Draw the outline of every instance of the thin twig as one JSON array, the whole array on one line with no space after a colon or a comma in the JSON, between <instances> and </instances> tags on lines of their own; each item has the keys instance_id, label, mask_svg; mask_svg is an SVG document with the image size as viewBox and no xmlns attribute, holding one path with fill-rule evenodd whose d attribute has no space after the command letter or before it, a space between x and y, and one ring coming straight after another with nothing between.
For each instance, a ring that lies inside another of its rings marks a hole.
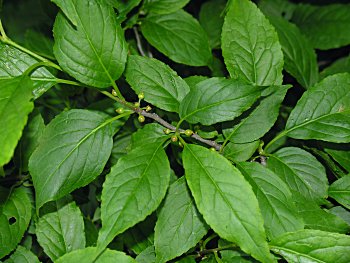
<instances>
[{"instance_id":1,"label":"thin twig","mask_svg":"<svg viewBox=\"0 0 350 263\"><path fill-rule=\"evenodd\" d=\"M138 29L135 27L133 27L133 30L135 35L137 46L137 47L139 51L142 56L147 56L144 50L143 51L143 47L141 41L140 36L138 32Z\"/></svg>"},{"instance_id":2,"label":"thin twig","mask_svg":"<svg viewBox=\"0 0 350 263\"><path fill-rule=\"evenodd\" d=\"M122 100L117 97L114 97L113 95L106 91L102 91L100 92L112 99L124 105L136 113L137 113L144 116L154 120L166 128L170 129L170 130L175 132L177 131L184 134L185 130L183 129L178 129L174 126L163 119L157 114L148 112L138 107L135 107L132 103ZM217 143L214 141L202 138L202 137L195 133L191 134L191 138L210 146L214 148L219 152L222 146L222 145Z\"/></svg>"}]
</instances>

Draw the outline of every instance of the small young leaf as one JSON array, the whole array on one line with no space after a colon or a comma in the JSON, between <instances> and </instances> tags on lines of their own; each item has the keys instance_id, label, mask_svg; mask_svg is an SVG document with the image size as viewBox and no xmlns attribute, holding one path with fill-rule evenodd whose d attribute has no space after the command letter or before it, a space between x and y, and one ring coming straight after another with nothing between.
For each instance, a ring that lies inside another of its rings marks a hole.
<instances>
[{"instance_id":1,"label":"small young leaf","mask_svg":"<svg viewBox=\"0 0 350 263\"><path fill-rule=\"evenodd\" d=\"M346 176L341 178L336 181L330 185L328 192L330 197L331 197L348 209L350 209L350 174Z\"/></svg>"},{"instance_id":2,"label":"small young leaf","mask_svg":"<svg viewBox=\"0 0 350 263\"><path fill-rule=\"evenodd\" d=\"M263 223L263 219L259 207L258 202L251 187L239 171L226 159L219 154L197 145L186 145L183 154L183 160L186 178L198 209L201 213L206 221L219 236L240 246L240 248L262 262L274 262L273 256L269 253Z\"/></svg>"},{"instance_id":3,"label":"small young leaf","mask_svg":"<svg viewBox=\"0 0 350 263\"><path fill-rule=\"evenodd\" d=\"M350 249L350 237L345 235L315 230L301 230L296 232L287 233L277 238L271 242L270 246L273 251L283 256L288 262L293 263L321 262L324 263L346 263L350 262L350 253L348 253Z\"/></svg>"},{"instance_id":4,"label":"small young leaf","mask_svg":"<svg viewBox=\"0 0 350 263\"><path fill-rule=\"evenodd\" d=\"M174 61L180 63L193 66L207 66L212 57L207 36L203 28L199 24L199 22L188 13L183 10L180 10L174 13L162 15L153 14L146 17L141 26L142 32L144 36L150 44Z\"/></svg>"},{"instance_id":5,"label":"small young leaf","mask_svg":"<svg viewBox=\"0 0 350 263\"><path fill-rule=\"evenodd\" d=\"M252 186L256 196L257 196L260 208L264 219L266 232L271 239L288 232L293 232L304 228L303 220L298 216L298 212L293 202L292 195L287 185L275 174L263 166L257 163L245 162L247 163L239 163L237 166L248 181Z\"/></svg>"},{"instance_id":6,"label":"small young leaf","mask_svg":"<svg viewBox=\"0 0 350 263\"><path fill-rule=\"evenodd\" d=\"M341 73L326 78L304 93L302 97L298 102L296 106L292 111L287 121L285 133L290 137L297 139L313 139L339 143L346 143L350 142L350 74L346 73Z\"/></svg>"},{"instance_id":7,"label":"small young leaf","mask_svg":"<svg viewBox=\"0 0 350 263\"><path fill-rule=\"evenodd\" d=\"M22 246L18 246L15 252L11 255L9 259L5 260L4 263L40 263L40 262L36 255L34 255L32 251L29 250Z\"/></svg>"},{"instance_id":8,"label":"small young leaf","mask_svg":"<svg viewBox=\"0 0 350 263\"><path fill-rule=\"evenodd\" d=\"M104 184L102 194L101 216L102 222L102 228L99 233L98 244L99 247L106 247L113 239L116 235L121 233L143 220L157 208L165 195L168 186L170 175L170 165L161 143L144 145L133 149L126 155L119 159L118 163L113 167Z\"/></svg>"},{"instance_id":9,"label":"small young leaf","mask_svg":"<svg viewBox=\"0 0 350 263\"><path fill-rule=\"evenodd\" d=\"M154 263L156 261L156 257L155 252L153 244L152 246L150 246L140 253L135 259L138 263Z\"/></svg>"},{"instance_id":10,"label":"small young leaf","mask_svg":"<svg viewBox=\"0 0 350 263\"><path fill-rule=\"evenodd\" d=\"M222 31L222 48L224 60L231 77L244 80L255 85L264 86L278 85L282 84L283 55L276 31L275 30L254 3L248 0L232 0L226 16Z\"/></svg>"},{"instance_id":11,"label":"small young leaf","mask_svg":"<svg viewBox=\"0 0 350 263\"><path fill-rule=\"evenodd\" d=\"M186 184L185 178L183 176L170 186L167 195L158 215L158 219L155 228L155 240L156 262L166 262L176 257L181 255L196 245L207 232L208 228L206 224L203 220L196 207Z\"/></svg>"},{"instance_id":12,"label":"small young leaf","mask_svg":"<svg viewBox=\"0 0 350 263\"><path fill-rule=\"evenodd\" d=\"M0 219L0 258L1 258L7 255L13 250L14 250L22 238L29 224L31 217L32 207L31 198L26 188L21 187L19 188L14 188L10 191L7 189L0 186L0 212L1 210Z\"/></svg>"},{"instance_id":13,"label":"small young leaf","mask_svg":"<svg viewBox=\"0 0 350 263\"><path fill-rule=\"evenodd\" d=\"M173 13L184 7L191 0L144 0L144 6L143 6L146 11L151 13L164 14Z\"/></svg>"},{"instance_id":14,"label":"small young leaf","mask_svg":"<svg viewBox=\"0 0 350 263\"><path fill-rule=\"evenodd\" d=\"M102 171L110 155L113 143L112 139L113 133L113 125L108 115L96 112L86 110L74 109L60 114L48 124L43 134L38 147L32 155L29 161L29 170L32 175L36 196L37 211L46 202L59 199L72 191L89 183L97 177Z\"/></svg>"},{"instance_id":15,"label":"small young leaf","mask_svg":"<svg viewBox=\"0 0 350 263\"><path fill-rule=\"evenodd\" d=\"M270 21L275 28L278 34L284 56L284 67L288 73L295 77L300 84L305 88L308 88L312 86L317 82L318 78L318 68L316 54L312 46L308 40L300 31L298 27L282 18L276 17L269 17Z\"/></svg>"},{"instance_id":16,"label":"small young leaf","mask_svg":"<svg viewBox=\"0 0 350 263\"><path fill-rule=\"evenodd\" d=\"M180 77L170 67L156 59L132 55L129 56L125 73L126 79L137 94L143 91L145 96L144 100L162 109L174 112L178 112L179 105L182 100L189 91L190 89L185 81Z\"/></svg>"},{"instance_id":17,"label":"small young leaf","mask_svg":"<svg viewBox=\"0 0 350 263\"><path fill-rule=\"evenodd\" d=\"M22 131L27 123L28 115L33 109L34 105L30 100L32 96L33 83L28 77L24 76L10 79L0 79L0 118L1 122L0 129L0 143L1 147L0 154L0 167L8 163L12 157L17 144L22 135Z\"/></svg>"},{"instance_id":18,"label":"small young leaf","mask_svg":"<svg viewBox=\"0 0 350 263\"><path fill-rule=\"evenodd\" d=\"M350 21L350 4L334 4L319 6L315 6L307 4L298 4L293 13L292 22L296 23L302 32L310 41L314 48L325 50L329 49L338 48L350 44L350 29L349 25Z\"/></svg>"},{"instance_id":19,"label":"small young leaf","mask_svg":"<svg viewBox=\"0 0 350 263\"><path fill-rule=\"evenodd\" d=\"M265 135L269 131L276 121L278 117L279 113L279 109L282 102L286 94L288 87L279 87L274 93L267 97L263 99L260 103L249 115L249 116L241 120L238 124L231 128L227 128L223 130L225 137L232 142L241 143L246 143L254 141L259 139Z\"/></svg>"},{"instance_id":20,"label":"small young leaf","mask_svg":"<svg viewBox=\"0 0 350 263\"><path fill-rule=\"evenodd\" d=\"M72 200L68 196L66 197L54 202L56 211L48 213L41 217L40 217L36 226L36 233L38 241L40 245L53 262L60 257L74 250L85 248L85 244L84 221L80 210Z\"/></svg>"},{"instance_id":21,"label":"small young leaf","mask_svg":"<svg viewBox=\"0 0 350 263\"><path fill-rule=\"evenodd\" d=\"M109 87L116 79L118 79L124 70L126 60L127 50L122 28L117 22L113 8L101 0L94 0L82 1L76 0L72 1L64 0L54 0L62 9L66 16L61 13L57 15L53 30L55 39L54 54L62 68L73 77L85 84L101 88ZM66 10L65 6L68 6Z\"/></svg>"},{"instance_id":22,"label":"small young leaf","mask_svg":"<svg viewBox=\"0 0 350 263\"><path fill-rule=\"evenodd\" d=\"M223 12L226 5L226 0L211 0L202 4L199 15L199 22L206 32L208 36L211 48L219 48L221 43L221 33L224 20Z\"/></svg>"},{"instance_id":23,"label":"small young leaf","mask_svg":"<svg viewBox=\"0 0 350 263\"><path fill-rule=\"evenodd\" d=\"M308 200L313 200L317 202L322 202L323 199L327 197L328 182L325 169L313 155L299 148L293 147L287 147L279 150L275 153L269 156L267 164L267 167L280 177L289 187L293 192L298 192Z\"/></svg>"},{"instance_id":24,"label":"small young leaf","mask_svg":"<svg viewBox=\"0 0 350 263\"><path fill-rule=\"evenodd\" d=\"M199 122L204 125L209 125L223 121L232 120L246 110L258 99L261 94L261 88L256 87L246 83L232 79L216 78L211 78L197 84L186 96L180 104L180 118L191 123L197 123Z\"/></svg>"},{"instance_id":25,"label":"small young leaf","mask_svg":"<svg viewBox=\"0 0 350 263\"><path fill-rule=\"evenodd\" d=\"M105 249L102 253L98 248L94 247L89 247L82 249L73 251L59 258L55 263L74 263L78 262L91 263L109 263L113 262L124 263L136 263L136 261L131 257L122 252L109 249Z\"/></svg>"}]
</instances>

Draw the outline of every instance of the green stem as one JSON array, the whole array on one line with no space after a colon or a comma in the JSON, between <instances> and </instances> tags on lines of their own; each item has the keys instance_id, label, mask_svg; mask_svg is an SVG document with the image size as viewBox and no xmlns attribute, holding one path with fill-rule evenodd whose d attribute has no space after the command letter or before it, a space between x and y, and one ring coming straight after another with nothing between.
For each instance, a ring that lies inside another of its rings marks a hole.
<instances>
[{"instance_id":1,"label":"green stem","mask_svg":"<svg viewBox=\"0 0 350 263\"><path fill-rule=\"evenodd\" d=\"M23 75L28 76L30 76L33 71L34 71L38 68L43 67L51 67L51 64L47 62L40 62L36 63L30 66L23 74Z\"/></svg>"},{"instance_id":2,"label":"green stem","mask_svg":"<svg viewBox=\"0 0 350 263\"><path fill-rule=\"evenodd\" d=\"M3 27L1 19L0 20L0 34L3 40L4 39L8 39L8 38Z\"/></svg>"},{"instance_id":3,"label":"green stem","mask_svg":"<svg viewBox=\"0 0 350 263\"><path fill-rule=\"evenodd\" d=\"M54 81L61 84L65 84L75 86L84 87L84 85L78 82L64 79L55 79Z\"/></svg>"},{"instance_id":4,"label":"green stem","mask_svg":"<svg viewBox=\"0 0 350 263\"><path fill-rule=\"evenodd\" d=\"M268 149L269 148L277 141L285 136L289 133L289 130L285 130L280 133L267 144L263 151L264 152L266 153Z\"/></svg>"},{"instance_id":5,"label":"green stem","mask_svg":"<svg viewBox=\"0 0 350 263\"><path fill-rule=\"evenodd\" d=\"M1 165L0 170L0 177L5 177L5 172L3 167Z\"/></svg>"}]
</instances>

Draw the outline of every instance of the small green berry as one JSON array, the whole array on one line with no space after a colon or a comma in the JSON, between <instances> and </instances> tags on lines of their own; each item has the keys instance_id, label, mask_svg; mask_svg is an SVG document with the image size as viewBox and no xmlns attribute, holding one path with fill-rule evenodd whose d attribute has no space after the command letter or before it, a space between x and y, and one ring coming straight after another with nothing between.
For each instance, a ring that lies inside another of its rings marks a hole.
<instances>
[{"instance_id":1,"label":"small green berry","mask_svg":"<svg viewBox=\"0 0 350 263\"><path fill-rule=\"evenodd\" d=\"M118 95L116 91L113 89L112 88L112 92L111 92L113 96L117 97L116 96Z\"/></svg>"},{"instance_id":2,"label":"small green berry","mask_svg":"<svg viewBox=\"0 0 350 263\"><path fill-rule=\"evenodd\" d=\"M183 144L180 142L178 142L179 147L183 148Z\"/></svg>"},{"instance_id":3,"label":"small green berry","mask_svg":"<svg viewBox=\"0 0 350 263\"><path fill-rule=\"evenodd\" d=\"M216 152L216 150L213 146L212 148L211 146L210 151Z\"/></svg>"},{"instance_id":4,"label":"small green berry","mask_svg":"<svg viewBox=\"0 0 350 263\"><path fill-rule=\"evenodd\" d=\"M162 131L167 135L171 133L171 130L167 128Z\"/></svg>"},{"instance_id":5,"label":"small green berry","mask_svg":"<svg viewBox=\"0 0 350 263\"><path fill-rule=\"evenodd\" d=\"M193 133L193 131L189 129L186 129L188 130L184 130L186 131L184 132L186 136L191 136Z\"/></svg>"},{"instance_id":6,"label":"small green berry","mask_svg":"<svg viewBox=\"0 0 350 263\"><path fill-rule=\"evenodd\" d=\"M124 112L124 108L119 108L115 110L117 111L116 112L119 114L125 113Z\"/></svg>"},{"instance_id":7,"label":"small green berry","mask_svg":"<svg viewBox=\"0 0 350 263\"><path fill-rule=\"evenodd\" d=\"M145 117L143 115L139 115L138 120L141 124L142 123L145 121Z\"/></svg>"},{"instance_id":8,"label":"small green berry","mask_svg":"<svg viewBox=\"0 0 350 263\"><path fill-rule=\"evenodd\" d=\"M138 95L138 97L140 100L144 99L145 95L144 96L144 92L140 92Z\"/></svg>"},{"instance_id":9,"label":"small green berry","mask_svg":"<svg viewBox=\"0 0 350 263\"><path fill-rule=\"evenodd\" d=\"M139 106L140 108L140 103L139 102L135 102L134 105L134 106L138 108Z\"/></svg>"},{"instance_id":10,"label":"small green berry","mask_svg":"<svg viewBox=\"0 0 350 263\"><path fill-rule=\"evenodd\" d=\"M171 135L171 141L173 142L177 142L178 140L177 136L173 135L172 137Z\"/></svg>"},{"instance_id":11,"label":"small green berry","mask_svg":"<svg viewBox=\"0 0 350 263\"><path fill-rule=\"evenodd\" d=\"M148 105L147 105L145 109L147 112L151 111L152 109L152 107Z\"/></svg>"}]
</instances>

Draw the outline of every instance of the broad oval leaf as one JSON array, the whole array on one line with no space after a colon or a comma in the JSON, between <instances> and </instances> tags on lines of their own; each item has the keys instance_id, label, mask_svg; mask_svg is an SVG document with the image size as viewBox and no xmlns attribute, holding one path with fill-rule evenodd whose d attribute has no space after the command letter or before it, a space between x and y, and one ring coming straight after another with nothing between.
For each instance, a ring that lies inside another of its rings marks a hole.
<instances>
[{"instance_id":1,"label":"broad oval leaf","mask_svg":"<svg viewBox=\"0 0 350 263\"><path fill-rule=\"evenodd\" d=\"M172 13L184 7L191 0L145 0L144 2L144 6L143 6L146 11L151 13L164 14Z\"/></svg>"},{"instance_id":2,"label":"broad oval leaf","mask_svg":"<svg viewBox=\"0 0 350 263\"><path fill-rule=\"evenodd\" d=\"M252 185L254 193L256 194L263 217L266 231L270 239L275 238L287 232L293 232L304 228L303 220L298 216L298 212L293 202L292 194L286 184L275 174L260 164L251 162L247 162L238 164L238 167L247 180Z\"/></svg>"},{"instance_id":3,"label":"broad oval leaf","mask_svg":"<svg viewBox=\"0 0 350 263\"><path fill-rule=\"evenodd\" d=\"M298 192L307 199L318 202L327 197L328 181L325 169L314 156L302 149L294 147L287 147L279 150L275 153L269 156L267 163L267 167L280 177L289 187L293 192Z\"/></svg>"},{"instance_id":4,"label":"broad oval leaf","mask_svg":"<svg viewBox=\"0 0 350 263\"><path fill-rule=\"evenodd\" d=\"M16 250L8 259L3 262L6 263L40 263L39 259L37 257L33 252L22 246L18 246Z\"/></svg>"},{"instance_id":5,"label":"broad oval leaf","mask_svg":"<svg viewBox=\"0 0 350 263\"><path fill-rule=\"evenodd\" d=\"M0 234L0 258L1 258L9 254L11 251L15 249L17 245L21 240L29 224L31 217L32 208L31 197L26 188L13 188L10 192L7 188L0 187Z\"/></svg>"},{"instance_id":6,"label":"broad oval leaf","mask_svg":"<svg viewBox=\"0 0 350 263\"><path fill-rule=\"evenodd\" d=\"M167 195L158 215L158 219L155 228L155 242L156 262L166 262L176 257L181 255L197 244L200 240L208 231L208 227L202 218L197 209L186 184L185 178L183 177L172 184L169 188Z\"/></svg>"},{"instance_id":7,"label":"broad oval leaf","mask_svg":"<svg viewBox=\"0 0 350 263\"><path fill-rule=\"evenodd\" d=\"M186 145L183 154L183 162L187 181L198 209L201 213L206 221L210 226L219 236L240 246L240 248L262 262L274 262L273 256L269 252L263 225L263 219L259 207L258 202L251 187L238 170L229 161L219 154L197 145Z\"/></svg>"},{"instance_id":8,"label":"broad oval leaf","mask_svg":"<svg viewBox=\"0 0 350 263\"><path fill-rule=\"evenodd\" d=\"M243 162L247 160L251 157L252 157L258 148L260 144L260 140L256 140L256 141L245 143L234 143L230 142L224 146L224 150L223 153L225 157L231 161L236 163L239 162Z\"/></svg>"},{"instance_id":9,"label":"broad oval leaf","mask_svg":"<svg viewBox=\"0 0 350 263\"><path fill-rule=\"evenodd\" d=\"M21 76L29 67L39 62L29 55L11 46L4 44L0 41L0 80L12 78ZM39 97L49 89L56 84L57 80L47 69L41 67L36 70L32 73L30 77L32 81L34 89L32 90L35 100Z\"/></svg>"},{"instance_id":10,"label":"broad oval leaf","mask_svg":"<svg viewBox=\"0 0 350 263\"><path fill-rule=\"evenodd\" d=\"M308 263L312 262L323 263L346 263L350 262L350 237L346 235L315 230L301 230L296 232L287 233L272 241L270 245L272 251L281 255L291 263Z\"/></svg>"},{"instance_id":11,"label":"broad oval leaf","mask_svg":"<svg viewBox=\"0 0 350 263\"><path fill-rule=\"evenodd\" d=\"M109 263L113 262L124 263L136 263L136 261L131 257L122 252L113 250L107 248L102 253L97 247L89 247L82 249L73 251L59 258L55 263L74 263L78 262L91 263Z\"/></svg>"},{"instance_id":12,"label":"broad oval leaf","mask_svg":"<svg viewBox=\"0 0 350 263\"><path fill-rule=\"evenodd\" d=\"M319 6L315 6L307 4L298 4L294 10L292 18L292 21L297 24L300 29L303 33L310 41L315 48L324 50L336 48L350 44L350 29L349 25L350 21L350 4L334 4Z\"/></svg>"},{"instance_id":13,"label":"broad oval leaf","mask_svg":"<svg viewBox=\"0 0 350 263\"><path fill-rule=\"evenodd\" d=\"M64 16L61 12L57 15L53 30L55 40L54 53L61 67L70 75L85 84L101 88L111 86L114 81L119 78L123 71L126 63L127 49L123 31L121 27L117 22L113 8L102 0L88 0L84 1L78 0L71 1L65 0L58 1L69 5L69 10L62 9L67 16Z\"/></svg>"},{"instance_id":14,"label":"broad oval leaf","mask_svg":"<svg viewBox=\"0 0 350 263\"><path fill-rule=\"evenodd\" d=\"M350 142L350 74L346 73L342 73L328 77L305 92L289 116L286 126L285 134L290 137L297 139L314 139L339 143L346 143Z\"/></svg>"},{"instance_id":15,"label":"broad oval leaf","mask_svg":"<svg viewBox=\"0 0 350 263\"><path fill-rule=\"evenodd\" d=\"M87 110L74 109L60 114L48 124L42 136L38 147L32 155L29 161L29 170L31 174L36 192L36 197L37 211L46 202L59 199L72 191L89 183L97 177L102 171L110 155L113 143L112 138L113 134L112 119L107 115L100 113Z\"/></svg>"},{"instance_id":16,"label":"broad oval leaf","mask_svg":"<svg viewBox=\"0 0 350 263\"><path fill-rule=\"evenodd\" d=\"M72 251L85 248L85 244L84 221L80 210L70 198L66 197L57 201L54 201L55 211L46 214L39 218L36 227L36 233L38 242L48 256L54 261L60 257Z\"/></svg>"},{"instance_id":17,"label":"broad oval leaf","mask_svg":"<svg viewBox=\"0 0 350 263\"><path fill-rule=\"evenodd\" d=\"M215 78L210 78L212 79L205 80L199 83L194 87L190 91L183 100L180 105L180 116L182 120L185 120L191 123L196 123L200 122L201 124L208 125L223 121L232 120L246 110L258 99L261 94L261 88L256 87L233 79Z\"/></svg>"},{"instance_id":18,"label":"broad oval leaf","mask_svg":"<svg viewBox=\"0 0 350 263\"><path fill-rule=\"evenodd\" d=\"M248 0L233 0L229 3L229 7L222 30L222 48L224 60L231 77L244 80L255 85L264 86L278 85L282 84L283 55L276 31L255 4Z\"/></svg>"},{"instance_id":19,"label":"broad oval leaf","mask_svg":"<svg viewBox=\"0 0 350 263\"><path fill-rule=\"evenodd\" d=\"M286 71L296 78L298 82L305 88L308 88L312 86L317 82L318 78L318 66L317 61L316 54L312 46L308 40L300 31L298 27L282 18L270 16L269 19L277 31L284 56L284 67Z\"/></svg>"},{"instance_id":20,"label":"broad oval leaf","mask_svg":"<svg viewBox=\"0 0 350 263\"><path fill-rule=\"evenodd\" d=\"M128 60L126 70L124 74L128 82L136 93L144 92L145 96L144 100L155 105L156 106L167 111L178 112L180 103L190 89L186 82L174 71L168 66L162 62L156 59L133 55L128 57Z\"/></svg>"},{"instance_id":21,"label":"broad oval leaf","mask_svg":"<svg viewBox=\"0 0 350 263\"><path fill-rule=\"evenodd\" d=\"M142 33L150 44L174 61L180 63L193 66L207 66L212 57L207 36L203 28L199 24L199 22L188 13L183 10L178 11L170 14L161 15L153 14L148 15L143 21L141 25Z\"/></svg>"},{"instance_id":22,"label":"broad oval leaf","mask_svg":"<svg viewBox=\"0 0 350 263\"><path fill-rule=\"evenodd\" d=\"M107 175L106 180L103 186L101 211L102 227L99 234L98 243L98 247L105 247L112 241L114 237L143 220L157 208L164 197L168 186L170 175L170 165L162 145L162 143L152 143L135 148L126 155L119 159L118 163L112 167L111 173Z\"/></svg>"},{"instance_id":23,"label":"broad oval leaf","mask_svg":"<svg viewBox=\"0 0 350 263\"><path fill-rule=\"evenodd\" d=\"M350 174L346 176L341 178L336 181L330 185L328 193L330 194L328 195L337 201L337 202L341 204L345 207L349 209L350 209Z\"/></svg>"},{"instance_id":24,"label":"broad oval leaf","mask_svg":"<svg viewBox=\"0 0 350 263\"><path fill-rule=\"evenodd\" d=\"M276 121L278 117L279 113L279 109L282 102L286 94L288 87L279 87L274 93L267 97L261 100L259 104L247 117L243 119L237 124L231 128L224 129L223 132L227 140L229 140L235 143L245 143L252 142L259 139L265 135L269 131Z\"/></svg>"},{"instance_id":25,"label":"broad oval leaf","mask_svg":"<svg viewBox=\"0 0 350 263\"><path fill-rule=\"evenodd\" d=\"M32 93L33 83L29 78L24 76L25 77L18 77L10 79L0 79L0 118L1 122L0 129L0 143L1 147L0 154L0 167L8 163L12 157L17 144L22 135L22 131L27 123L28 115L33 109L34 105L30 100L32 97Z\"/></svg>"}]
</instances>

